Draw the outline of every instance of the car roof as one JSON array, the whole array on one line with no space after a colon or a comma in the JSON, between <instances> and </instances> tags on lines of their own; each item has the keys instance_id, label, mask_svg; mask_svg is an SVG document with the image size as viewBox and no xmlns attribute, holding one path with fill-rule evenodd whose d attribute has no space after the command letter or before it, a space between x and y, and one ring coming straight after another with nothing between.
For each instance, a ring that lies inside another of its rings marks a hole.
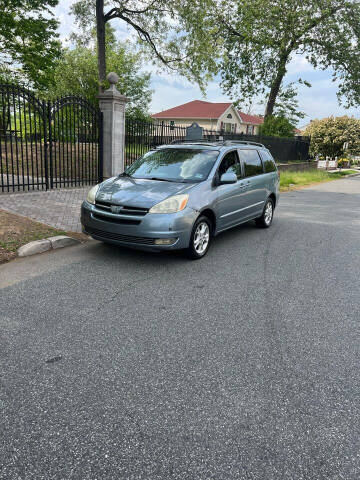
<instances>
[{"instance_id":1,"label":"car roof","mask_svg":"<svg viewBox=\"0 0 360 480\"><path fill-rule=\"evenodd\" d=\"M187 148L194 149L198 149L215 150L220 151L227 150L232 148L261 149L267 149L263 144L254 142L246 141L235 140L215 141L199 140L197 141L175 141L170 144L158 146L157 149L170 148L183 149Z\"/></svg>"}]
</instances>

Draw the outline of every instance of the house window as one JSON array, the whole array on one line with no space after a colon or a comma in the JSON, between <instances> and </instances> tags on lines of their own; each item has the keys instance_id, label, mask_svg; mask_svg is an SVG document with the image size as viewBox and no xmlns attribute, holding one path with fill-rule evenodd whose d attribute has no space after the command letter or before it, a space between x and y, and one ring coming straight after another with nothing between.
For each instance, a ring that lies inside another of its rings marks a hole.
<instances>
[{"instance_id":1,"label":"house window","mask_svg":"<svg viewBox=\"0 0 360 480\"><path fill-rule=\"evenodd\" d=\"M247 125L247 132L245 132L249 135L253 135L254 133L254 126L252 125Z\"/></svg>"}]
</instances>

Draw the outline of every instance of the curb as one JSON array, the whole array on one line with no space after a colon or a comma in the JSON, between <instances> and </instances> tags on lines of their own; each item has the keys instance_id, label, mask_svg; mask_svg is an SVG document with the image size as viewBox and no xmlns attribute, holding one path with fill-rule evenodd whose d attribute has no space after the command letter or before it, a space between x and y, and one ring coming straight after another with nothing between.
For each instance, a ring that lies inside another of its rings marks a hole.
<instances>
[{"instance_id":1,"label":"curb","mask_svg":"<svg viewBox=\"0 0 360 480\"><path fill-rule=\"evenodd\" d=\"M360 175L360 170L359 172L353 173L346 176L344 176L344 179L351 177Z\"/></svg>"},{"instance_id":2,"label":"curb","mask_svg":"<svg viewBox=\"0 0 360 480\"><path fill-rule=\"evenodd\" d=\"M75 245L81 243L80 241L74 238L66 236L60 235L59 236L49 237L45 239L38 240L30 242L22 246L18 250L18 257L24 257L45 252L54 249L63 248L68 246Z\"/></svg>"}]
</instances>

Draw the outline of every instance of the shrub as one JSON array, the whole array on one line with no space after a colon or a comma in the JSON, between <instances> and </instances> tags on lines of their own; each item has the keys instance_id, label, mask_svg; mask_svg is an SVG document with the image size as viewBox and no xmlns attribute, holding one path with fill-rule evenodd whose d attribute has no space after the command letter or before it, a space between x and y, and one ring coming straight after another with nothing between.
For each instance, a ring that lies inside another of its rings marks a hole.
<instances>
[{"instance_id":1,"label":"shrub","mask_svg":"<svg viewBox=\"0 0 360 480\"><path fill-rule=\"evenodd\" d=\"M262 124L260 128L261 135L268 136L286 137L288 138L294 137L294 127L288 119L283 116L269 116L265 118L263 125Z\"/></svg>"},{"instance_id":2,"label":"shrub","mask_svg":"<svg viewBox=\"0 0 360 480\"><path fill-rule=\"evenodd\" d=\"M349 163L349 160L346 158L342 158L338 159L338 168L343 168L348 167Z\"/></svg>"},{"instance_id":3,"label":"shrub","mask_svg":"<svg viewBox=\"0 0 360 480\"><path fill-rule=\"evenodd\" d=\"M344 146L347 145L347 153L352 154L357 154L360 150L360 120L355 118L346 116L336 117L332 117L312 121L305 131L305 135L310 136L311 138L310 150L313 155L319 154L325 157L329 157L334 158L338 156L344 155Z\"/></svg>"}]
</instances>

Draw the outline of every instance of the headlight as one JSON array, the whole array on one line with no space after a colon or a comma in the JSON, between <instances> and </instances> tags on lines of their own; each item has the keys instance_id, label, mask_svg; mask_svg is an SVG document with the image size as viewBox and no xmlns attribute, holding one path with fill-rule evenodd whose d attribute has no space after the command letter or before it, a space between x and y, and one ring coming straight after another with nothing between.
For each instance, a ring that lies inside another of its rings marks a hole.
<instances>
[{"instance_id":1,"label":"headlight","mask_svg":"<svg viewBox=\"0 0 360 480\"><path fill-rule=\"evenodd\" d=\"M95 204L95 199L97 191L98 191L99 185L96 185L90 189L87 195L86 200L87 202L91 204Z\"/></svg>"},{"instance_id":2,"label":"headlight","mask_svg":"<svg viewBox=\"0 0 360 480\"><path fill-rule=\"evenodd\" d=\"M177 195L170 197L163 201L157 204L150 208L149 213L153 213L158 214L163 213L165 214L170 213L174 213L182 210L186 207L189 197L186 193L181 195Z\"/></svg>"}]
</instances>

